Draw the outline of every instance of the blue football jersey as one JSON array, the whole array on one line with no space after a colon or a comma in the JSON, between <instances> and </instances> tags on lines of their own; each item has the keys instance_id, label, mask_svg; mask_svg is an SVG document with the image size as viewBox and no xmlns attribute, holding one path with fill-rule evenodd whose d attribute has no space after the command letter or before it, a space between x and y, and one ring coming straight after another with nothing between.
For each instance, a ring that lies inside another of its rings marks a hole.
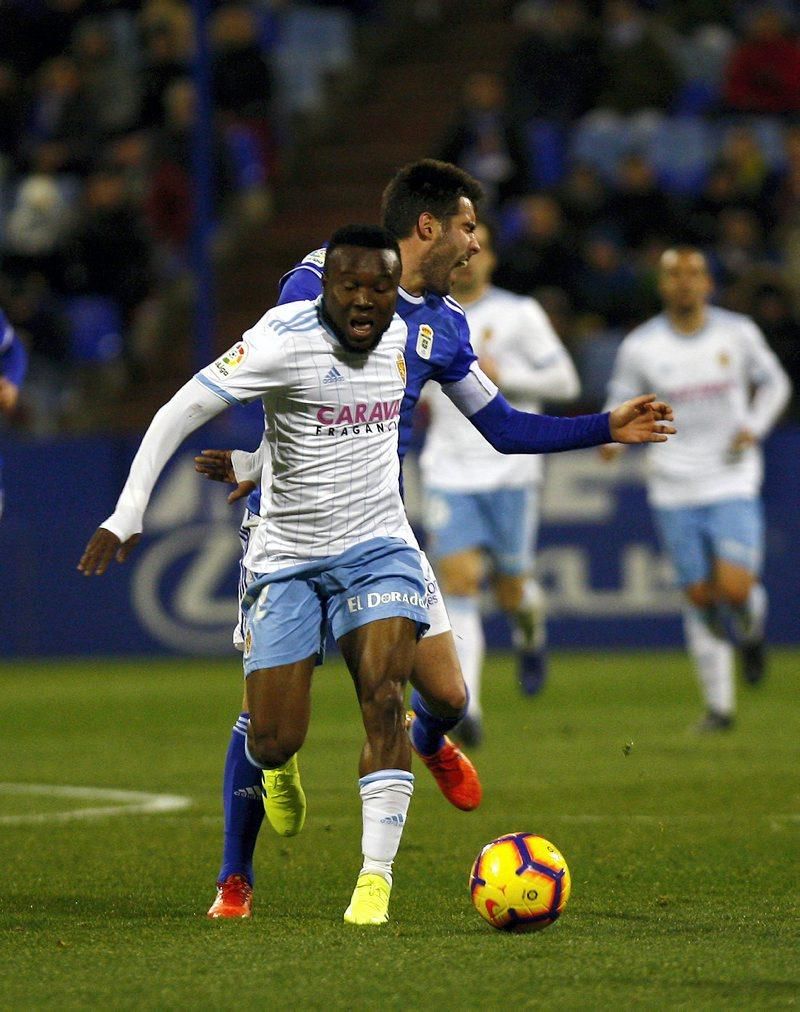
<instances>
[{"instance_id":1,"label":"blue football jersey","mask_svg":"<svg viewBox=\"0 0 800 1012\"><path fill-rule=\"evenodd\" d=\"M471 346L469 329L464 311L455 300L430 293L418 296L411 295L400 288L396 311L408 327L408 338L405 353L407 372L406 391L401 407L399 429L399 454L402 462L411 438L413 410L427 381L434 380L443 385L457 382L467 376L476 356ZM280 279L279 304L317 298L320 293L325 250L321 248L312 252Z\"/></svg>"}]
</instances>

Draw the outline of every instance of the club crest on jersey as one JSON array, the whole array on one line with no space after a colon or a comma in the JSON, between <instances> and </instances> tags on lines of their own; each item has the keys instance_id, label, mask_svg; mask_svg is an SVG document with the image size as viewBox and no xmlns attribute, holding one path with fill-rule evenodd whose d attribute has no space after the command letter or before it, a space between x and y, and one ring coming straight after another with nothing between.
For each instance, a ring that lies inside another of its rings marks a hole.
<instances>
[{"instance_id":1,"label":"club crest on jersey","mask_svg":"<svg viewBox=\"0 0 800 1012\"><path fill-rule=\"evenodd\" d=\"M251 652L252 646L252 635L249 629L246 634L244 646L244 652L245 656L249 656Z\"/></svg>"},{"instance_id":2,"label":"club crest on jersey","mask_svg":"<svg viewBox=\"0 0 800 1012\"><path fill-rule=\"evenodd\" d=\"M211 368L211 372L216 372L221 378L227 378L240 366L247 356L247 346L241 342L231 348L220 358L216 360Z\"/></svg>"},{"instance_id":3,"label":"club crest on jersey","mask_svg":"<svg viewBox=\"0 0 800 1012\"><path fill-rule=\"evenodd\" d=\"M730 364L730 357L727 351L720 351L718 358L719 365L724 368L727 368Z\"/></svg>"},{"instance_id":4,"label":"club crest on jersey","mask_svg":"<svg viewBox=\"0 0 800 1012\"><path fill-rule=\"evenodd\" d=\"M402 381L404 388L407 381L407 372L405 359L402 352L397 351L396 364L397 371Z\"/></svg>"},{"instance_id":5,"label":"club crest on jersey","mask_svg":"<svg viewBox=\"0 0 800 1012\"><path fill-rule=\"evenodd\" d=\"M420 324L418 332L416 346L416 351L420 358L428 361L431 357L434 333L433 328L426 324Z\"/></svg>"}]
</instances>

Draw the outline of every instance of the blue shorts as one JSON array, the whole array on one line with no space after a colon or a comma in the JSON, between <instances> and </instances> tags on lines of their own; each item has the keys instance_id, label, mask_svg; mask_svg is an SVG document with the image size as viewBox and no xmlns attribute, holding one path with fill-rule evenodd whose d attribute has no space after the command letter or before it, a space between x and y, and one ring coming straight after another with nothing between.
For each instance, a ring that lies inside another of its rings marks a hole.
<instances>
[{"instance_id":1,"label":"blue shorts","mask_svg":"<svg viewBox=\"0 0 800 1012\"><path fill-rule=\"evenodd\" d=\"M472 493L458 492L429 488L426 498L426 526L431 554L440 558L470 549L481 548L491 555L497 572L511 576L523 575L530 570L536 535L538 491L534 488L525 487Z\"/></svg>"},{"instance_id":2,"label":"blue shorts","mask_svg":"<svg viewBox=\"0 0 800 1012\"><path fill-rule=\"evenodd\" d=\"M764 521L761 501L757 499L736 499L700 506L653 509L654 520L662 542L676 572L678 585L684 587L709 579L712 574L714 561L720 559L741 567L755 574L760 573L763 560Z\"/></svg>"},{"instance_id":3,"label":"blue shorts","mask_svg":"<svg viewBox=\"0 0 800 1012\"><path fill-rule=\"evenodd\" d=\"M416 624L418 638L428 627L425 584L418 550L396 538L374 538L337 556L326 557L257 577L248 587L242 603L246 616L244 663L245 676L256 670L291 663L316 655L318 664L322 661L328 624L336 641L358 627L383 618L406 617Z\"/></svg>"}]
</instances>

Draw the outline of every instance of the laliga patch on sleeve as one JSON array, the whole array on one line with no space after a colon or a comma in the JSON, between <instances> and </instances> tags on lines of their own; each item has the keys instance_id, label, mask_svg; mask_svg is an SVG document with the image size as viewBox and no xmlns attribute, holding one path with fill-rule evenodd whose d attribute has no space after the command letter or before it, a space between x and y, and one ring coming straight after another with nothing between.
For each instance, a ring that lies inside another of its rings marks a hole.
<instances>
[{"instance_id":1,"label":"laliga patch on sleeve","mask_svg":"<svg viewBox=\"0 0 800 1012\"><path fill-rule=\"evenodd\" d=\"M302 263L317 267L320 269L324 269L326 254L326 248L322 247L315 250L306 255L302 262Z\"/></svg>"},{"instance_id":2,"label":"laliga patch on sleeve","mask_svg":"<svg viewBox=\"0 0 800 1012\"><path fill-rule=\"evenodd\" d=\"M225 354L214 362L209 371L224 380L228 378L244 361L247 355L247 346L244 342L239 342L224 353Z\"/></svg>"}]
</instances>

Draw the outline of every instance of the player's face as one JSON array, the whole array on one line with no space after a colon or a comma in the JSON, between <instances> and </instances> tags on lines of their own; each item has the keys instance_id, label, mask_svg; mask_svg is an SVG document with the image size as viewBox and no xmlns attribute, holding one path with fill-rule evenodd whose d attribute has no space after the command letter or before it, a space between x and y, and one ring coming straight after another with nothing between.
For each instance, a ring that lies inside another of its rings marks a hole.
<instances>
[{"instance_id":1,"label":"player's face","mask_svg":"<svg viewBox=\"0 0 800 1012\"><path fill-rule=\"evenodd\" d=\"M659 290L667 310L677 313L695 312L703 306L711 294L712 284L705 258L699 251L689 251L667 250L661 258L659 278Z\"/></svg>"},{"instance_id":2,"label":"player's face","mask_svg":"<svg viewBox=\"0 0 800 1012\"><path fill-rule=\"evenodd\" d=\"M496 265L496 257L492 247L489 232L485 225L477 224L474 235L480 247L479 252L472 256L466 264L458 266L452 274L452 292L457 299L461 293L468 296L474 293L481 292L490 281Z\"/></svg>"},{"instance_id":3,"label":"player's face","mask_svg":"<svg viewBox=\"0 0 800 1012\"><path fill-rule=\"evenodd\" d=\"M456 214L437 223L438 229L437 237L432 243L421 266L425 289L440 295L449 294L451 287L451 276L454 269L466 265L470 258L481 250L475 233L476 227L475 211L471 200L461 196Z\"/></svg>"},{"instance_id":4,"label":"player's face","mask_svg":"<svg viewBox=\"0 0 800 1012\"><path fill-rule=\"evenodd\" d=\"M327 258L323 280L323 307L326 319L333 327L342 344L350 350L367 353L376 346L390 324L395 308L401 271L400 259L393 250L346 246L337 247Z\"/></svg>"}]
</instances>

